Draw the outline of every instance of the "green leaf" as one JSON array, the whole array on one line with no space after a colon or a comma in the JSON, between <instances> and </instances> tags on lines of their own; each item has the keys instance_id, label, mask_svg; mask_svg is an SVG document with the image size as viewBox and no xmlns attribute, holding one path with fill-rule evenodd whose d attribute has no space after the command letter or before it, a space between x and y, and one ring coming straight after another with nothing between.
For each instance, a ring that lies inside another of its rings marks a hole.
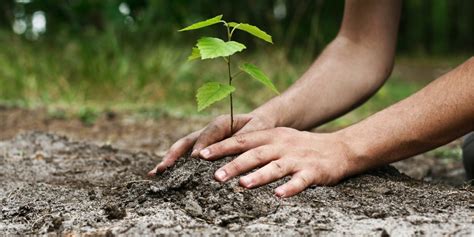
<instances>
[{"instance_id":1,"label":"green leaf","mask_svg":"<svg viewBox=\"0 0 474 237\"><path fill-rule=\"evenodd\" d=\"M188 56L188 61L195 60L193 59L201 58L200 51L197 47L193 47L192 50L192 52L190 56Z\"/></svg>"},{"instance_id":2,"label":"green leaf","mask_svg":"<svg viewBox=\"0 0 474 237\"><path fill-rule=\"evenodd\" d=\"M219 57L223 57L232 55L237 52L239 52L246 48L246 46L240 43L233 41L229 41L225 42L218 38L209 37L205 37L198 40L197 45L201 55L201 59L209 59Z\"/></svg>"},{"instance_id":3,"label":"green leaf","mask_svg":"<svg viewBox=\"0 0 474 237\"><path fill-rule=\"evenodd\" d=\"M237 29L248 32L249 33L265 41L273 44L272 37L273 36L271 36L257 27L249 24L243 23L230 22L227 24L231 27L238 27L235 29Z\"/></svg>"},{"instance_id":4,"label":"green leaf","mask_svg":"<svg viewBox=\"0 0 474 237\"><path fill-rule=\"evenodd\" d=\"M218 16L202 21L195 23L182 29L178 30L179 32L184 31L194 30L197 29L202 28L219 23L220 22L223 15L218 15Z\"/></svg>"},{"instance_id":5,"label":"green leaf","mask_svg":"<svg viewBox=\"0 0 474 237\"><path fill-rule=\"evenodd\" d=\"M223 84L215 82L210 82L203 85L203 86L198 89L196 97L198 105L198 111L200 111L214 103L223 99L226 97L236 89L232 86Z\"/></svg>"},{"instance_id":6,"label":"green leaf","mask_svg":"<svg viewBox=\"0 0 474 237\"><path fill-rule=\"evenodd\" d=\"M279 94L278 90L276 88L269 78L257 67L255 65L248 63L246 63L242 65L241 64L240 69L248 74L253 78L264 84L267 87L276 93Z\"/></svg>"}]
</instances>

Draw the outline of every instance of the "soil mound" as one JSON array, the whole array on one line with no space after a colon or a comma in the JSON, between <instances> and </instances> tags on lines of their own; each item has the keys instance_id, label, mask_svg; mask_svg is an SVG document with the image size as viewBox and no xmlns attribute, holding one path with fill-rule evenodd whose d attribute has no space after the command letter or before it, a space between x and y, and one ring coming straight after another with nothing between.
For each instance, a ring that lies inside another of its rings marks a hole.
<instances>
[{"instance_id":1,"label":"soil mound","mask_svg":"<svg viewBox=\"0 0 474 237\"><path fill-rule=\"evenodd\" d=\"M161 157L82 142L72 141L64 137L46 133L33 132L22 134L11 140L0 142L0 232L6 234L84 233L102 235L125 234L139 235L146 234L223 234L227 233L242 234L321 234L342 233L378 235L382 234L471 235L474 231L472 215L474 194L472 187L455 188L448 186L425 183L408 178L390 166L349 179L333 187L312 187L294 198L278 199L273 194L273 189L284 180L257 189L247 190L238 186L236 179L224 184L216 182L213 178L214 171L232 157L213 162L184 157L172 168L152 180L143 176Z\"/></svg>"}]
</instances>

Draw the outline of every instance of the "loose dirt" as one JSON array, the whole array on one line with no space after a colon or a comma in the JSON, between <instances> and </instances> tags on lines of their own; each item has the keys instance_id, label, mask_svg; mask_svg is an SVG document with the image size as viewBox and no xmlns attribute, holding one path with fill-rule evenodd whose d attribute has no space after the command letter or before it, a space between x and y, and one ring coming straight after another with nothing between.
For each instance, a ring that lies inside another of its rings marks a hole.
<instances>
[{"instance_id":1,"label":"loose dirt","mask_svg":"<svg viewBox=\"0 0 474 237\"><path fill-rule=\"evenodd\" d=\"M231 157L215 162L184 157L171 169L153 179L144 178L144 174L162 158L154 153L132 151L107 145L102 146L86 142L72 141L65 137L43 132L27 132L0 143L0 232L4 234L72 234L111 235L123 234L132 235L157 234L261 234L278 235L311 234L398 235L451 235L460 236L473 234L474 191L471 186L455 187L418 181L401 174L394 168L389 166L347 180L333 187L312 187L294 198L278 199L273 194L273 189L284 180L257 189L247 190L238 186L236 179L224 184L214 181L213 172Z\"/></svg>"},{"instance_id":2,"label":"loose dirt","mask_svg":"<svg viewBox=\"0 0 474 237\"><path fill-rule=\"evenodd\" d=\"M60 109L52 113L44 108L30 109L0 106L0 140L6 140L11 139L21 132L34 131L40 131L63 135L76 140L81 140L100 145L111 144L116 148L124 149L137 152L142 151L160 156L164 154L173 142L191 132L199 129L206 125L212 118L177 118L164 115L158 117L138 115L136 111L132 112L117 112L111 111L99 114L94 123L89 125L85 124L75 117L68 116L62 117L54 114L68 113ZM426 153L412 158L401 161L394 164L397 169L415 179L458 186L463 185L465 177L461 159L455 156L445 155L441 158L430 153ZM444 147L445 150L458 151L462 140L458 139Z\"/></svg>"}]
</instances>

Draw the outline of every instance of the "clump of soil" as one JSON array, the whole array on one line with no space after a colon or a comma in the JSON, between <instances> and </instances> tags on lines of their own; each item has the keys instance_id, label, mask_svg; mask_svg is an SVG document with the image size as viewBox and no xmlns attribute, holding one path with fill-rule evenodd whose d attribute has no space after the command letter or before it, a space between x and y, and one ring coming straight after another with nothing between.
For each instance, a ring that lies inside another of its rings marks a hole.
<instances>
[{"instance_id":1,"label":"clump of soil","mask_svg":"<svg viewBox=\"0 0 474 237\"><path fill-rule=\"evenodd\" d=\"M223 159L225 160L215 163L188 157L178 161L176 165L171 169L166 171L158 177L155 181L151 183L149 195L169 201L175 201L188 215L205 220L207 223L222 226L226 226L231 223L241 223L274 213L277 209L279 205L277 198L273 196L272 188L268 187L251 190L246 190L237 185L237 179L222 184L217 182L213 179L213 172L224 162L232 158Z\"/></svg>"},{"instance_id":2,"label":"clump of soil","mask_svg":"<svg viewBox=\"0 0 474 237\"><path fill-rule=\"evenodd\" d=\"M113 204L107 204L103 209L105 214L109 220L120 219L124 219L122 218L126 217L126 213L125 209Z\"/></svg>"},{"instance_id":3,"label":"clump of soil","mask_svg":"<svg viewBox=\"0 0 474 237\"><path fill-rule=\"evenodd\" d=\"M436 184L423 183L402 175L391 166L349 179L333 187L312 187L294 198L278 199L273 194L273 189L284 180L257 189L247 190L238 186L236 179L224 184L216 182L213 178L214 171L233 157L214 162L184 157L175 166L156 178L148 179L143 175L158 162L160 157L144 153L117 149L111 146L99 146L87 143L71 141L64 137L46 133L24 133L11 140L0 142L0 232L7 234L43 234L47 233L70 234L95 234L100 235L123 234L135 235L152 234L240 234L251 233L287 235L328 233L364 235L420 235L469 235L473 233L472 215L474 194L471 186L457 188Z\"/></svg>"}]
</instances>

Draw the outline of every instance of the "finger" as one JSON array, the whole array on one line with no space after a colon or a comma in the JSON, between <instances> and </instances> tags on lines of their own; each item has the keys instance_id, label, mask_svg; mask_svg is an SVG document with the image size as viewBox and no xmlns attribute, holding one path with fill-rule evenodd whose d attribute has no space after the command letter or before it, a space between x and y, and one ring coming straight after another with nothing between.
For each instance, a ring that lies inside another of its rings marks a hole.
<instances>
[{"instance_id":1,"label":"finger","mask_svg":"<svg viewBox=\"0 0 474 237\"><path fill-rule=\"evenodd\" d=\"M298 172L293 175L291 180L275 189L275 194L279 197L290 197L297 194L301 192L313 184L312 179L313 181L311 174L306 172Z\"/></svg>"},{"instance_id":2,"label":"finger","mask_svg":"<svg viewBox=\"0 0 474 237\"><path fill-rule=\"evenodd\" d=\"M254 188L272 182L285 176L289 174L292 170L292 164L284 160L280 159L279 160L275 160L266 165L258 170L248 175L241 178L240 183L243 187L250 188Z\"/></svg>"},{"instance_id":3,"label":"finger","mask_svg":"<svg viewBox=\"0 0 474 237\"><path fill-rule=\"evenodd\" d=\"M192 156L198 156L199 152L204 148L214 143L222 140L227 137L231 136L230 123L230 115L224 115L218 117L206 127L198 138L193 148ZM234 118L233 130L235 131L240 129L252 118L248 115L236 115Z\"/></svg>"},{"instance_id":4,"label":"finger","mask_svg":"<svg viewBox=\"0 0 474 237\"><path fill-rule=\"evenodd\" d=\"M228 180L238 175L249 171L255 168L260 167L270 162L278 157L278 149L275 149L275 147L268 145L264 145L250 150L244 153L222 167L215 172L215 177L217 181L223 182Z\"/></svg>"},{"instance_id":5,"label":"finger","mask_svg":"<svg viewBox=\"0 0 474 237\"><path fill-rule=\"evenodd\" d=\"M183 155L189 150L196 140L202 130L202 129L192 133L185 137L180 139L172 145L166 154L161 162L152 170L147 174L150 176L154 176L158 172L162 172L167 168L173 165L177 159Z\"/></svg>"},{"instance_id":6,"label":"finger","mask_svg":"<svg viewBox=\"0 0 474 237\"><path fill-rule=\"evenodd\" d=\"M222 156L234 154L243 152L251 149L268 143L272 140L274 136L270 130L265 130L263 131L259 131L238 135L233 136L223 141L213 144L202 150L199 153L202 158L210 160L214 160Z\"/></svg>"}]
</instances>

